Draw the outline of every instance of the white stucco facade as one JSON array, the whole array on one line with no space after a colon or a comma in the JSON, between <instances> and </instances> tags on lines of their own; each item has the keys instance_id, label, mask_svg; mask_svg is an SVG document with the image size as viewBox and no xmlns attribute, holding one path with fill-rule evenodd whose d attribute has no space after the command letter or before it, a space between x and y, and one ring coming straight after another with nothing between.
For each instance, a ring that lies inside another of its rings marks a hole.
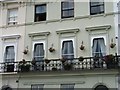
<instances>
[{"instance_id":1,"label":"white stucco facade","mask_svg":"<svg viewBox=\"0 0 120 90\"><path fill-rule=\"evenodd\" d=\"M61 1L53 1L55 2L40 0L41 1L35 0L30 0L22 1L18 0L20 1L4 1L0 2L0 47L0 63L4 62L5 54L5 50L7 46L14 46L15 58L15 62L18 62L24 59L27 61L32 61L34 57L34 49L36 44L43 44L44 54L44 59L61 59L62 57L62 46L64 41L70 41L70 39L73 43L74 53L74 58L77 58L81 56L86 57L92 57L92 52L93 42L95 38L103 38L105 45L106 49L105 53L106 55L111 54L115 55L115 53L119 53L119 20L119 16L117 8L118 8L117 5L118 1L110 2L106 0L104 0L104 13L100 14L92 15L90 15L90 4L89 0L87 0L83 2L74 1L74 17L68 18L61 18ZM2 86L8 85L12 88L26 88L31 89L31 86L34 85L44 84L44 88L54 88L58 90L58 87L60 90L61 84L75 84L73 88L89 88L93 90L99 85L103 85L107 87L108 88L115 88L115 89L120 87L119 82L119 76L118 76L120 72L119 69L113 69L107 70L107 69L104 62L104 68L101 69L97 68L90 70L92 68L87 68L87 70L61 71L53 71L51 72L43 70L43 72L23 72L25 73L17 72L4 72L0 69L1 70L2 80ZM46 20L44 21L35 22L35 6L38 5L43 5L46 4ZM17 8L18 12L17 17L17 24L9 25L8 22L8 11L13 8ZM50 47L54 47L55 51L51 53L49 50ZM114 48L110 48L110 43L115 43L115 47ZM84 50L80 50L81 43L85 46ZM23 53L26 48L28 51L27 55ZM84 63L83 67L84 68L85 67L85 63ZM19 67L15 64L17 68ZM88 62L88 66L90 65Z\"/></svg>"}]
</instances>

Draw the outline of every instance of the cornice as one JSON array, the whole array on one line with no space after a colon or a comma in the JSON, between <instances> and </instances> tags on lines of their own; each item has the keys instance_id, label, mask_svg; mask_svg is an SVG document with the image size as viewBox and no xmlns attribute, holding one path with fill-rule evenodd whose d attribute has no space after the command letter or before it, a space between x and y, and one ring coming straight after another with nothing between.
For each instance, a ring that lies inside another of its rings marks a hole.
<instances>
[{"instance_id":1,"label":"cornice","mask_svg":"<svg viewBox=\"0 0 120 90\"><path fill-rule=\"evenodd\" d=\"M53 23L58 22L71 21L75 21L81 19L91 19L97 17L104 17L102 18L116 14L118 12L110 12L108 13L95 15L87 15L81 16L77 16L73 18L67 19L55 19L43 21L37 22L33 22L23 23L15 25L10 25L12 26L6 25L4 25L0 26L0 28L6 28L20 26L26 26L31 25L42 24Z\"/></svg>"},{"instance_id":2,"label":"cornice","mask_svg":"<svg viewBox=\"0 0 120 90\"><path fill-rule=\"evenodd\" d=\"M93 26L84 28L87 30L85 31L89 31L100 30L109 30L111 27L111 25L105 25L101 26Z\"/></svg>"},{"instance_id":3,"label":"cornice","mask_svg":"<svg viewBox=\"0 0 120 90\"><path fill-rule=\"evenodd\" d=\"M79 28L67 28L69 29L60 30L56 31L57 34L61 34L70 33L75 33L79 32Z\"/></svg>"},{"instance_id":4,"label":"cornice","mask_svg":"<svg viewBox=\"0 0 120 90\"><path fill-rule=\"evenodd\" d=\"M18 39L22 36L20 35L11 35L7 36L2 36L1 38L3 41L7 39Z\"/></svg>"},{"instance_id":5,"label":"cornice","mask_svg":"<svg viewBox=\"0 0 120 90\"><path fill-rule=\"evenodd\" d=\"M28 34L30 38L31 37L42 36L47 36L51 33L49 32L37 32L35 33L30 33Z\"/></svg>"}]
</instances>

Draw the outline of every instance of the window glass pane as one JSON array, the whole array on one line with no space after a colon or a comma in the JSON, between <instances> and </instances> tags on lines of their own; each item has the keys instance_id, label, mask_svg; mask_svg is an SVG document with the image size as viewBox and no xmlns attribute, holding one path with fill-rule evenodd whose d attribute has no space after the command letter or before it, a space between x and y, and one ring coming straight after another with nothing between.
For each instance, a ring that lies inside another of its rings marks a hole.
<instances>
[{"instance_id":1,"label":"window glass pane","mask_svg":"<svg viewBox=\"0 0 120 90\"><path fill-rule=\"evenodd\" d=\"M92 6L93 5L103 4L104 0L90 0Z\"/></svg>"},{"instance_id":2,"label":"window glass pane","mask_svg":"<svg viewBox=\"0 0 120 90\"><path fill-rule=\"evenodd\" d=\"M62 9L65 10L63 9L68 9L69 7L69 6L68 2L62 2Z\"/></svg>"},{"instance_id":3,"label":"window glass pane","mask_svg":"<svg viewBox=\"0 0 120 90\"><path fill-rule=\"evenodd\" d=\"M18 17L11 17L10 19L9 17L9 22L16 22L17 18Z\"/></svg>"},{"instance_id":4,"label":"window glass pane","mask_svg":"<svg viewBox=\"0 0 120 90\"><path fill-rule=\"evenodd\" d=\"M90 13L91 15L104 13L104 4L103 0L91 0L90 5Z\"/></svg>"},{"instance_id":5,"label":"window glass pane","mask_svg":"<svg viewBox=\"0 0 120 90\"><path fill-rule=\"evenodd\" d=\"M61 84L61 86L60 90L74 90L74 85L76 84Z\"/></svg>"},{"instance_id":6,"label":"window glass pane","mask_svg":"<svg viewBox=\"0 0 120 90\"><path fill-rule=\"evenodd\" d=\"M74 16L74 10L68 10L70 11L66 10L64 12L63 10L62 16L65 17L70 17Z\"/></svg>"},{"instance_id":7,"label":"window glass pane","mask_svg":"<svg viewBox=\"0 0 120 90\"><path fill-rule=\"evenodd\" d=\"M74 16L74 10L70 10L68 15L70 16Z\"/></svg>"},{"instance_id":8,"label":"window glass pane","mask_svg":"<svg viewBox=\"0 0 120 90\"><path fill-rule=\"evenodd\" d=\"M62 57L65 58L74 58L74 54L73 41L71 40L67 41L63 41L62 46Z\"/></svg>"},{"instance_id":9,"label":"window glass pane","mask_svg":"<svg viewBox=\"0 0 120 90\"><path fill-rule=\"evenodd\" d=\"M92 7L91 9L91 13L93 13L97 14L98 13L99 15L100 9L99 7Z\"/></svg>"},{"instance_id":10,"label":"window glass pane","mask_svg":"<svg viewBox=\"0 0 120 90\"><path fill-rule=\"evenodd\" d=\"M34 85L31 85L31 90L43 90L44 86L44 84L38 84Z\"/></svg>"},{"instance_id":11,"label":"window glass pane","mask_svg":"<svg viewBox=\"0 0 120 90\"><path fill-rule=\"evenodd\" d=\"M36 5L35 8L35 22L39 21L43 21L46 20L46 5Z\"/></svg>"},{"instance_id":12,"label":"window glass pane","mask_svg":"<svg viewBox=\"0 0 120 90\"><path fill-rule=\"evenodd\" d=\"M9 17L13 17L17 16L18 12L17 14L17 9L10 9L9 12Z\"/></svg>"},{"instance_id":13,"label":"window glass pane","mask_svg":"<svg viewBox=\"0 0 120 90\"><path fill-rule=\"evenodd\" d=\"M74 17L74 4L73 0L69 1L68 0L63 2L62 3L62 18L73 17Z\"/></svg>"},{"instance_id":14,"label":"window glass pane","mask_svg":"<svg viewBox=\"0 0 120 90\"><path fill-rule=\"evenodd\" d=\"M36 13L45 13L46 11L46 6L44 5L40 5L42 6L36 6Z\"/></svg>"},{"instance_id":15,"label":"window glass pane","mask_svg":"<svg viewBox=\"0 0 120 90\"><path fill-rule=\"evenodd\" d=\"M92 53L93 51L93 56L97 57L101 57L105 55L106 53L106 48L105 43L103 38L96 38L93 40Z\"/></svg>"},{"instance_id":16,"label":"window glass pane","mask_svg":"<svg viewBox=\"0 0 120 90\"><path fill-rule=\"evenodd\" d=\"M104 10L104 6L100 6L100 11L103 12Z\"/></svg>"},{"instance_id":17,"label":"window glass pane","mask_svg":"<svg viewBox=\"0 0 120 90\"><path fill-rule=\"evenodd\" d=\"M74 2L62 2L62 8L63 10L68 9L74 8Z\"/></svg>"},{"instance_id":18,"label":"window glass pane","mask_svg":"<svg viewBox=\"0 0 120 90\"><path fill-rule=\"evenodd\" d=\"M14 62L15 57L14 46L7 46L5 52L5 62Z\"/></svg>"},{"instance_id":19,"label":"window glass pane","mask_svg":"<svg viewBox=\"0 0 120 90\"><path fill-rule=\"evenodd\" d=\"M34 45L34 56L35 60L43 60L44 56L44 47L43 43L38 43Z\"/></svg>"},{"instance_id":20,"label":"window glass pane","mask_svg":"<svg viewBox=\"0 0 120 90\"><path fill-rule=\"evenodd\" d=\"M8 10L8 23L17 22L18 10L19 9L12 9Z\"/></svg>"},{"instance_id":21,"label":"window glass pane","mask_svg":"<svg viewBox=\"0 0 120 90\"><path fill-rule=\"evenodd\" d=\"M74 2L69 2L69 6L70 8L74 8Z\"/></svg>"},{"instance_id":22,"label":"window glass pane","mask_svg":"<svg viewBox=\"0 0 120 90\"><path fill-rule=\"evenodd\" d=\"M63 11L62 15L63 14L62 16L64 16L62 17L69 16L69 11Z\"/></svg>"}]
</instances>

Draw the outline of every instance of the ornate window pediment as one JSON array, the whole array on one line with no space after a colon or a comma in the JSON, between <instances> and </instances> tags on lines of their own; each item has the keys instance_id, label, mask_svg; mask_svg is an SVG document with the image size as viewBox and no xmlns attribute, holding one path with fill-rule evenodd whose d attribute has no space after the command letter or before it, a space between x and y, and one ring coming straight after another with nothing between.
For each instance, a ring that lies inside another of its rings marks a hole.
<instances>
[{"instance_id":1,"label":"ornate window pediment","mask_svg":"<svg viewBox=\"0 0 120 90\"><path fill-rule=\"evenodd\" d=\"M79 28L72 28L74 29L70 28L72 29L59 30L55 32L58 34L62 34L69 33L75 33L79 32Z\"/></svg>"},{"instance_id":2,"label":"ornate window pediment","mask_svg":"<svg viewBox=\"0 0 120 90\"><path fill-rule=\"evenodd\" d=\"M18 39L22 36L20 35L12 35L8 36L2 36L1 38L2 40L11 39Z\"/></svg>"},{"instance_id":3,"label":"ornate window pediment","mask_svg":"<svg viewBox=\"0 0 120 90\"><path fill-rule=\"evenodd\" d=\"M36 32L34 33L30 33L28 34L30 38L31 37L42 36L46 36L50 34L50 32Z\"/></svg>"},{"instance_id":4,"label":"ornate window pediment","mask_svg":"<svg viewBox=\"0 0 120 90\"><path fill-rule=\"evenodd\" d=\"M111 25L104 25L102 26L98 26L88 27L84 28L87 30L85 31L89 31L100 30L109 30L111 27Z\"/></svg>"}]
</instances>

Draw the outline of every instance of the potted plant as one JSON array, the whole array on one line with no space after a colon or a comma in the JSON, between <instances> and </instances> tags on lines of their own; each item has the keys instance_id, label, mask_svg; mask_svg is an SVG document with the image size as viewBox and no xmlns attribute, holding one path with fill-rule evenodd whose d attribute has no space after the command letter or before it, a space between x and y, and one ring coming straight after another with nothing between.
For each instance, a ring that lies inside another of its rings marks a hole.
<instances>
[{"instance_id":1,"label":"potted plant","mask_svg":"<svg viewBox=\"0 0 120 90\"><path fill-rule=\"evenodd\" d=\"M66 61L66 59L63 55L62 58L59 60L63 63L67 62Z\"/></svg>"},{"instance_id":2,"label":"potted plant","mask_svg":"<svg viewBox=\"0 0 120 90\"><path fill-rule=\"evenodd\" d=\"M27 52L29 51L25 49L23 52L25 54L29 53Z\"/></svg>"},{"instance_id":3,"label":"potted plant","mask_svg":"<svg viewBox=\"0 0 120 90\"><path fill-rule=\"evenodd\" d=\"M28 54L28 45L24 50L23 52L24 54Z\"/></svg>"},{"instance_id":4,"label":"potted plant","mask_svg":"<svg viewBox=\"0 0 120 90\"><path fill-rule=\"evenodd\" d=\"M114 48L116 44L115 43L111 43L110 46L112 48Z\"/></svg>"},{"instance_id":5,"label":"potted plant","mask_svg":"<svg viewBox=\"0 0 120 90\"><path fill-rule=\"evenodd\" d=\"M80 47L80 50L84 50L85 48L84 44L83 46L83 40Z\"/></svg>"},{"instance_id":6,"label":"potted plant","mask_svg":"<svg viewBox=\"0 0 120 90\"><path fill-rule=\"evenodd\" d=\"M113 42L113 38L112 37L110 47L113 48L114 48L116 44Z\"/></svg>"},{"instance_id":7,"label":"potted plant","mask_svg":"<svg viewBox=\"0 0 120 90\"><path fill-rule=\"evenodd\" d=\"M83 61L84 59L81 55L79 58L79 61Z\"/></svg>"},{"instance_id":8,"label":"potted plant","mask_svg":"<svg viewBox=\"0 0 120 90\"><path fill-rule=\"evenodd\" d=\"M111 54L109 55L104 56L105 62L112 62L114 58L114 55Z\"/></svg>"},{"instance_id":9,"label":"potted plant","mask_svg":"<svg viewBox=\"0 0 120 90\"><path fill-rule=\"evenodd\" d=\"M30 64L25 61L25 59L23 59L23 60L19 62L19 67L21 72L26 72L30 71Z\"/></svg>"},{"instance_id":10,"label":"potted plant","mask_svg":"<svg viewBox=\"0 0 120 90\"><path fill-rule=\"evenodd\" d=\"M112 54L104 56L104 59L107 65L107 68L113 68L114 64L114 56Z\"/></svg>"},{"instance_id":11,"label":"potted plant","mask_svg":"<svg viewBox=\"0 0 120 90\"><path fill-rule=\"evenodd\" d=\"M54 52L56 50L52 47L50 47L49 50L50 52Z\"/></svg>"},{"instance_id":12,"label":"potted plant","mask_svg":"<svg viewBox=\"0 0 120 90\"><path fill-rule=\"evenodd\" d=\"M68 70L66 71L72 70L72 63L64 63L63 66L64 70Z\"/></svg>"},{"instance_id":13,"label":"potted plant","mask_svg":"<svg viewBox=\"0 0 120 90\"><path fill-rule=\"evenodd\" d=\"M54 52L56 50L53 48L53 44L51 44L51 47L49 49L50 52Z\"/></svg>"}]
</instances>

